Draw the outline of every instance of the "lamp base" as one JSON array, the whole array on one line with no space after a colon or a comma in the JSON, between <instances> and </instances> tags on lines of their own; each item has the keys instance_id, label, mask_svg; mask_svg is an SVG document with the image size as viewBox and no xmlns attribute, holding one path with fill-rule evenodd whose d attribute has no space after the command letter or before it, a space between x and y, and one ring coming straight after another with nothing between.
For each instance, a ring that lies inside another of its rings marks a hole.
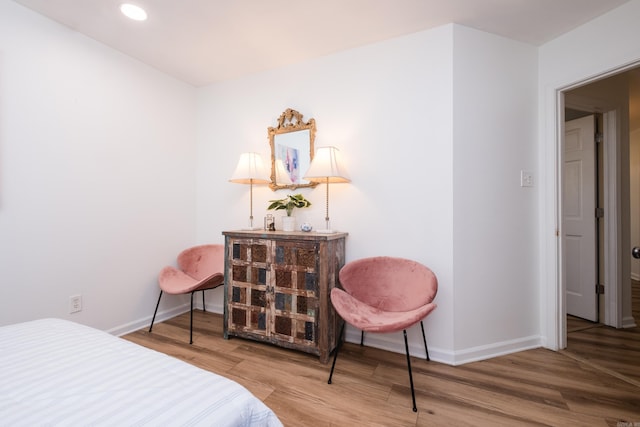
<instances>
[{"instance_id":1,"label":"lamp base","mask_svg":"<svg viewBox=\"0 0 640 427\"><path fill-rule=\"evenodd\" d=\"M336 230L328 229L320 229L318 230L314 230L318 233L327 234L337 233L337 231Z\"/></svg>"},{"instance_id":2,"label":"lamp base","mask_svg":"<svg viewBox=\"0 0 640 427\"><path fill-rule=\"evenodd\" d=\"M250 227L244 227L240 229L246 231L252 230L250 231L259 230L263 230L263 227L260 227L252 226Z\"/></svg>"}]
</instances>

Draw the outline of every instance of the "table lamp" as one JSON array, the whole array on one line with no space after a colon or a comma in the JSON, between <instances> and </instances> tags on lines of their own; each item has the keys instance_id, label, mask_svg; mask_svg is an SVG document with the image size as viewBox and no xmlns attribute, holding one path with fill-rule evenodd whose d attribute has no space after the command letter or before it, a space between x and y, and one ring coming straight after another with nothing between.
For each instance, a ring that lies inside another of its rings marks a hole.
<instances>
[{"instance_id":1,"label":"table lamp","mask_svg":"<svg viewBox=\"0 0 640 427\"><path fill-rule=\"evenodd\" d=\"M252 152L242 153L239 160L236 168L230 180L229 181L234 183L249 184L250 186L250 208L249 225L248 229L253 230L259 229L263 227L254 227L253 222L253 184L262 184L270 182L269 174L265 168L262 158L258 153Z\"/></svg>"},{"instance_id":2,"label":"table lamp","mask_svg":"<svg viewBox=\"0 0 640 427\"><path fill-rule=\"evenodd\" d=\"M341 157L339 150L335 147L331 146L327 146L318 148L304 177L303 178L312 182L326 183L326 216L325 214L326 228L324 229L315 230L320 233L332 233L335 231L330 228L329 211L329 183L347 183L351 181L343 163Z\"/></svg>"}]
</instances>

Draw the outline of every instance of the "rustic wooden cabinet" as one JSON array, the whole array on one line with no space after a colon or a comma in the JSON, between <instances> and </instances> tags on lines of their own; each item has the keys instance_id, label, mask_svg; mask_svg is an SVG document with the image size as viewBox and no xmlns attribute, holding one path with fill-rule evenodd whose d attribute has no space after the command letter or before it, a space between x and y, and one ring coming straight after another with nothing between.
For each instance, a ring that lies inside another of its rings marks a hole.
<instances>
[{"instance_id":1,"label":"rustic wooden cabinet","mask_svg":"<svg viewBox=\"0 0 640 427\"><path fill-rule=\"evenodd\" d=\"M330 354L337 345L340 318L336 315L330 300L330 290L337 285L339 269L344 265L346 233L326 234L311 232L253 231L225 231L225 276L224 337L236 336L265 342L318 355L321 363L327 363Z\"/></svg>"}]
</instances>

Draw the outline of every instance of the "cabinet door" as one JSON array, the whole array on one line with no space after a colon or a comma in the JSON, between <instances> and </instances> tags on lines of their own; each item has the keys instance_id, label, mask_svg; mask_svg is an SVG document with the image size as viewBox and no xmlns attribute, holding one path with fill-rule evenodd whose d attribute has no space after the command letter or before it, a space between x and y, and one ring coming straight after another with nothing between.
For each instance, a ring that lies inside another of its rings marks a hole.
<instances>
[{"instance_id":1,"label":"cabinet door","mask_svg":"<svg viewBox=\"0 0 640 427\"><path fill-rule=\"evenodd\" d=\"M232 239L230 243L230 264L229 268L230 286L228 286L228 331L245 332L268 337L269 333L269 314L270 304L268 292L270 253L270 241L255 239Z\"/></svg>"},{"instance_id":2,"label":"cabinet door","mask_svg":"<svg viewBox=\"0 0 640 427\"><path fill-rule=\"evenodd\" d=\"M273 293L273 312L271 330L277 340L315 348L317 344L318 318L318 246L315 242L295 241L275 241L273 256L271 261L270 282Z\"/></svg>"}]
</instances>

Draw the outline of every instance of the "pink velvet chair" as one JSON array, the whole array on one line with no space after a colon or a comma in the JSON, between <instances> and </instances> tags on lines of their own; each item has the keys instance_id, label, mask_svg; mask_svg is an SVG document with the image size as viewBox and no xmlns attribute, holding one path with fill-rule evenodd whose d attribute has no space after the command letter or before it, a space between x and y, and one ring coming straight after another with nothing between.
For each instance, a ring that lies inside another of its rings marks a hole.
<instances>
[{"instance_id":1,"label":"pink velvet chair","mask_svg":"<svg viewBox=\"0 0 640 427\"><path fill-rule=\"evenodd\" d=\"M436 305L433 301L436 295L438 285L436 276L429 268L417 262L403 258L385 257L372 257L353 261L345 265L339 272L340 285L344 289L334 288L331 292L331 301L335 309L345 322L340 331L340 340L335 352L328 383L331 384L332 378L346 322L362 331L361 344L363 344L364 332L386 333L403 330L413 404L413 411L417 412L406 329L420 322L426 354L426 359L430 361L424 329L423 319L435 309Z\"/></svg>"},{"instance_id":2,"label":"pink velvet chair","mask_svg":"<svg viewBox=\"0 0 640 427\"><path fill-rule=\"evenodd\" d=\"M149 330L151 332L163 292L174 295L191 293L190 334L190 344L192 344L193 326L193 296L195 292L202 291L203 308L206 312L204 291L221 286L224 282L224 245L209 244L193 247L182 251L177 258L178 269L171 266L164 267L159 274L158 282L161 290Z\"/></svg>"}]
</instances>

